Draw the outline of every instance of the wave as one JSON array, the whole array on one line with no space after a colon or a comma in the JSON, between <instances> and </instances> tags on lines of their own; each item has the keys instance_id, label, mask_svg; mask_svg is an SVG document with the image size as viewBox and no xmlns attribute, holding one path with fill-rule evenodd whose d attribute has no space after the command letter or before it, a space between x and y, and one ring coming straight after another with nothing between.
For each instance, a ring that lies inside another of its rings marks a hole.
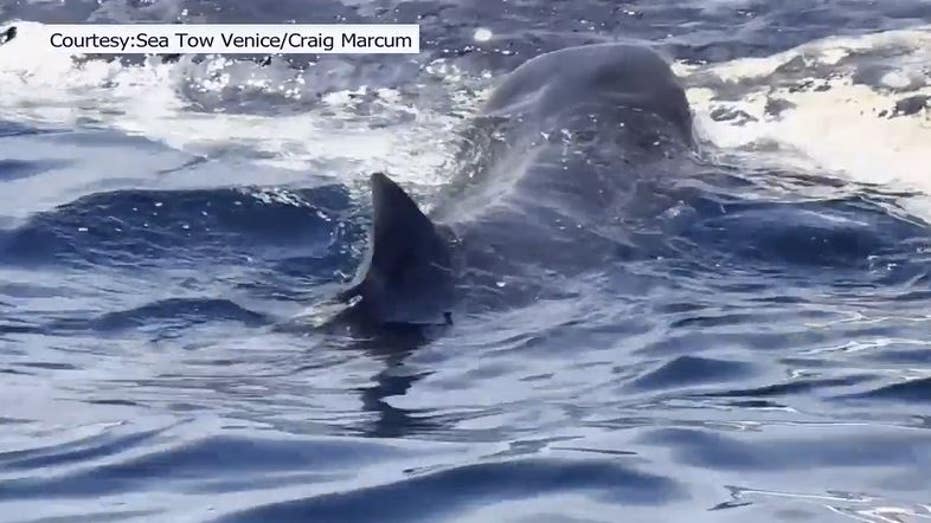
<instances>
[{"instance_id":1,"label":"wave","mask_svg":"<svg viewBox=\"0 0 931 523\"><path fill-rule=\"evenodd\" d=\"M49 330L56 332L88 329L103 333L109 333L143 328L157 324L162 331L178 330L202 323L230 321L242 323L247 326L254 327L270 324L272 320L264 314L247 309L229 300L223 299L207 299L173 298L150 303L124 311L110 312L89 320L61 320L50 325Z\"/></svg>"},{"instance_id":2,"label":"wave","mask_svg":"<svg viewBox=\"0 0 931 523\"><path fill-rule=\"evenodd\" d=\"M897 215L888 208L857 195L844 198L808 202L776 201L746 201L721 204L717 214L700 220L684 232L684 236L702 247L718 250L725 258L749 260L759 267L763 265L777 267L789 265L873 270L887 265L891 260L912 264L919 271L928 269L922 255L931 249L931 230L921 222Z\"/></svg>"},{"instance_id":3,"label":"wave","mask_svg":"<svg viewBox=\"0 0 931 523\"><path fill-rule=\"evenodd\" d=\"M343 186L326 186L295 191L256 188L167 191L125 190L93 194L49 211L33 215L26 223L12 229L0 231L0 264L28 265L83 262L104 266L152 266L167 261L201 263L207 259L217 263L240 263L252 257L279 260L301 257L324 257L359 240L349 234L364 232L345 224L350 200Z\"/></svg>"},{"instance_id":4,"label":"wave","mask_svg":"<svg viewBox=\"0 0 931 523\"><path fill-rule=\"evenodd\" d=\"M384 68L373 64L365 78L354 80L350 77L360 73L354 65L331 61L351 59L339 57L298 69L281 60L259 63L216 56L196 57L189 55L168 63L155 56L134 63L117 60L76 60L47 48L38 38L40 23L16 22L18 36L0 48L0 84L6 94L0 102L0 120L64 128L102 128L142 137L191 154L212 158L245 158L262 165L292 170L314 169L319 173L347 182L355 174L387 169L403 179L436 184L439 168L446 160L453 129L473 104L474 96L447 92L446 83L459 81L454 68L425 64L421 88L415 93L396 87L377 87L373 80L384 77ZM426 97L438 105L428 108L419 102Z\"/></svg>"},{"instance_id":5,"label":"wave","mask_svg":"<svg viewBox=\"0 0 931 523\"><path fill-rule=\"evenodd\" d=\"M931 402L931 378L920 378L883 386L866 392L844 396L844 398L875 400L885 400L905 402L920 402L924 403Z\"/></svg>"},{"instance_id":6,"label":"wave","mask_svg":"<svg viewBox=\"0 0 931 523\"><path fill-rule=\"evenodd\" d=\"M370 521L374 519L389 522L435 520L440 517L477 508L484 503L502 503L544 495L551 496L581 491L603 502L628 505L660 505L684 495L674 479L636 471L621 464L603 461L583 461L536 459L513 460L455 467L382 485L307 498L244 511L240 513L219 518L216 522L237 523L268 521Z\"/></svg>"},{"instance_id":7,"label":"wave","mask_svg":"<svg viewBox=\"0 0 931 523\"><path fill-rule=\"evenodd\" d=\"M931 26L925 25L905 29L852 36L832 36L766 57L743 58L709 65L680 64L679 69L687 84L689 98L698 114L698 124L704 137L730 153L743 151L745 160L774 162L810 172L822 172L857 182L910 189L923 193L907 199L911 210L927 220L931 217L931 184L919 166L931 164L931 107L931 85L926 64L931 62Z\"/></svg>"}]
</instances>

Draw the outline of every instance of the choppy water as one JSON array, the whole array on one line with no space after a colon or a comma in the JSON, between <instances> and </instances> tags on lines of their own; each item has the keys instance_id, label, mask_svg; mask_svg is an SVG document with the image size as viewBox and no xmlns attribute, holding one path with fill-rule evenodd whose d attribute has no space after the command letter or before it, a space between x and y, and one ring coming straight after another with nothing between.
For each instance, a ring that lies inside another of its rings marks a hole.
<instances>
[{"instance_id":1,"label":"choppy water","mask_svg":"<svg viewBox=\"0 0 931 523\"><path fill-rule=\"evenodd\" d=\"M931 5L921 0L886 2L820 1L464 2L6 1L0 4L0 25L16 22L20 34L0 51L0 521L917 521L931 519L931 146ZM673 59L693 105L707 173L645 188L655 204L630 223L632 232L649 239L594 274L575 278L541 275L560 295L520 309L465 318L439 335L355 339L313 332L281 332L270 327L328 296L354 272L367 242L367 173L384 168L426 203L449 181L466 120L501 75L537 53L570 45L613 40L651 42ZM268 63L185 57L179 61L77 62L44 53L31 36L35 24L65 21L177 21L198 22L420 22L424 52L416 57L305 57ZM480 27L492 38L475 41Z\"/></svg>"}]
</instances>

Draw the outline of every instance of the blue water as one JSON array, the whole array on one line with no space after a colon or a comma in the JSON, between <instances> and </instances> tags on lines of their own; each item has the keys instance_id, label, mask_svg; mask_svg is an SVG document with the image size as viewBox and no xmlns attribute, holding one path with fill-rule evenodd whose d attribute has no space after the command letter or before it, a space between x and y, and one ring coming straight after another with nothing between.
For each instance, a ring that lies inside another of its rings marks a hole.
<instances>
[{"instance_id":1,"label":"blue water","mask_svg":"<svg viewBox=\"0 0 931 523\"><path fill-rule=\"evenodd\" d=\"M437 333L392 332L369 338L277 326L338 290L352 276L365 250L370 208L358 161L326 141L306 170L269 165L278 156L212 126L211 146L190 148L91 119L39 120L0 103L0 499L0 521L122 521L327 522L360 521L919 521L931 518L931 226L900 205L909 194L894 187L846 181L814 171L720 161L709 144L700 172L658 180L630 202L629 238L613 263L584 275L537 274L546 298L515 309L478 312ZM722 62L745 56L768 56L818 38L900 29L931 22L931 4L918 0L888 2L816 1L469 2L207 1L182 0L37 2L9 0L0 5L0 19L33 21L420 22L425 52L417 58L325 57L314 67L318 95L367 85L397 89L412 110L391 110L363 97L350 116L329 119L317 100L230 87L217 93L179 86L184 105L172 115L209 123L225 114L257 115L256 126L308 112L334 133L406 132L417 111L454 115L456 106L426 69L438 57L460 72L455 88L473 94L536 53L569 45L619 39L648 41L686 63ZM405 186L426 203L443 187L443 170L429 181L402 177ZM416 156L387 152L394 171L415 170ZM476 45L472 35L479 26L497 35L493 45ZM297 57L287 66L303 67L317 58ZM110 108L105 88L92 105Z\"/></svg>"}]
</instances>

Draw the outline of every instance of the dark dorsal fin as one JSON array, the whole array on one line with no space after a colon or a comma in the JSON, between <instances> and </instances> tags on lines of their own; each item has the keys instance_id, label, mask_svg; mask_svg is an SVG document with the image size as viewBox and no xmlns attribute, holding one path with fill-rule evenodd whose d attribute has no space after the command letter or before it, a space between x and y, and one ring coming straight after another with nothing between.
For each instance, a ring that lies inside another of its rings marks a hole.
<instances>
[{"instance_id":1,"label":"dark dorsal fin","mask_svg":"<svg viewBox=\"0 0 931 523\"><path fill-rule=\"evenodd\" d=\"M384 274L389 275L403 268L405 257L422 250L422 244L431 242L436 233L434 225L422 212L414 201L404 192L402 188L384 174L376 173L371 176L373 207L372 263L370 269L376 269Z\"/></svg>"},{"instance_id":2,"label":"dark dorsal fin","mask_svg":"<svg viewBox=\"0 0 931 523\"><path fill-rule=\"evenodd\" d=\"M358 305L373 319L382 323L439 323L444 321L451 298L452 280L449 236L435 226L403 189L381 172L371 175L373 206L373 224L369 252L358 273L355 286L340 294L345 300L362 299Z\"/></svg>"}]
</instances>

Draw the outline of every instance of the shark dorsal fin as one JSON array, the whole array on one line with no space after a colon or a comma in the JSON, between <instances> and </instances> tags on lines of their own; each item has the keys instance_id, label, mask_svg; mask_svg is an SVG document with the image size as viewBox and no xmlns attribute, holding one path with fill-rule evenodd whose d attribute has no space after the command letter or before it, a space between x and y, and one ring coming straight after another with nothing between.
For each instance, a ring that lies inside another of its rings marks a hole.
<instances>
[{"instance_id":1,"label":"shark dorsal fin","mask_svg":"<svg viewBox=\"0 0 931 523\"><path fill-rule=\"evenodd\" d=\"M434 225L423 213L409 195L398 185L382 173L376 173L371 177L373 210L372 257L370 270L374 269L389 277L401 272L412 263L416 264L418 255L427 254L436 233Z\"/></svg>"},{"instance_id":2,"label":"shark dorsal fin","mask_svg":"<svg viewBox=\"0 0 931 523\"><path fill-rule=\"evenodd\" d=\"M450 238L448 233L433 223L402 188L384 174L376 173L371 176L373 207L373 221L369 252L358 273L356 285L341 294L342 299L359 301L358 305L373 319L382 323L439 323L447 320L452 291Z\"/></svg>"}]
</instances>

